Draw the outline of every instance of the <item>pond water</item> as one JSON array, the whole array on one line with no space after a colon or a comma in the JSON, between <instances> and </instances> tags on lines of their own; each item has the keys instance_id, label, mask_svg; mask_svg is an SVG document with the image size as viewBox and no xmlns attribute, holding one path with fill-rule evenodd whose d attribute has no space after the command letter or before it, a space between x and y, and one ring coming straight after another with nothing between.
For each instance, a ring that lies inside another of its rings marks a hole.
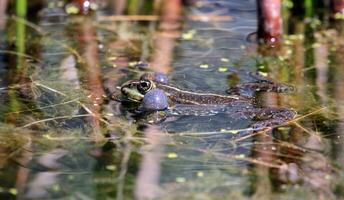
<instances>
[{"instance_id":1,"label":"pond water","mask_svg":"<svg viewBox=\"0 0 344 200\"><path fill-rule=\"evenodd\" d=\"M0 27L0 108L1 112L0 141L0 199L267 199L343 199L343 173L344 155L342 129L343 124L344 78L343 64L344 42L342 21L329 24L314 18L302 20L290 17L284 4L285 35L282 43L274 47L257 46L255 39L257 24L256 1L248 0L207 0L183 7L182 22L170 20L159 21L152 15L144 19L139 17L149 11L140 12L130 7L127 17L110 15L111 10L104 1L93 16L66 15L62 1L50 1L41 9L39 18L24 20L14 17L0 18L7 25ZM149 70L162 72L168 74L169 84L190 91L210 91L222 94L229 88L238 84L252 81L247 72L257 72L278 82L294 86L296 91L289 93L261 93L255 96L263 107L281 107L295 110L298 114L294 119L273 128L251 131L252 121L246 118L238 118L230 112L216 114L209 116L170 116L161 123L147 124L147 120L139 120L118 103L105 97L126 81L137 78L148 69L136 67L139 62L150 62Z\"/></svg>"}]
</instances>

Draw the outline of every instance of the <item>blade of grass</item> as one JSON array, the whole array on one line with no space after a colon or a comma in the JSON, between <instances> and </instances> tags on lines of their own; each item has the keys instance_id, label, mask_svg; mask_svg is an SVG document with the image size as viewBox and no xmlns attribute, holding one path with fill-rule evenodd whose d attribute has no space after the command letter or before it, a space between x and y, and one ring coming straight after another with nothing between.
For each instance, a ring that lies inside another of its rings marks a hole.
<instances>
[{"instance_id":1,"label":"blade of grass","mask_svg":"<svg viewBox=\"0 0 344 200\"><path fill-rule=\"evenodd\" d=\"M313 15L313 0L305 0L305 13L306 17L312 17Z\"/></svg>"},{"instance_id":2,"label":"blade of grass","mask_svg":"<svg viewBox=\"0 0 344 200\"><path fill-rule=\"evenodd\" d=\"M27 12L27 1L25 0L17 0L16 3L16 15L18 16L18 20L16 22L16 40L15 44L16 46L16 50L18 54L17 59L17 70L18 70L22 69L23 63L23 57L19 55L25 53L25 25L24 20L26 16Z\"/></svg>"}]
</instances>

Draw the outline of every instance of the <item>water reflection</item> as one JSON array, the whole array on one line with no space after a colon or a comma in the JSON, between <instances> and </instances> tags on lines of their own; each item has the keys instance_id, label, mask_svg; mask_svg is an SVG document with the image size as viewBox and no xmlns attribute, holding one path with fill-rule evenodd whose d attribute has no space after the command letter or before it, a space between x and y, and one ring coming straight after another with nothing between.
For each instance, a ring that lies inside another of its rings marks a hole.
<instances>
[{"instance_id":1,"label":"water reflection","mask_svg":"<svg viewBox=\"0 0 344 200\"><path fill-rule=\"evenodd\" d=\"M17 49L6 49L18 56L2 59L1 78L7 77L8 71L19 65L30 72L20 84L16 81L2 82L1 102L2 118L12 123L12 127L2 124L0 149L1 153L1 175L0 193L3 198L33 199L42 198L48 199L57 198L103 199L108 198L126 199L131 198L143 199L164 198L168 199L233 198L238 199L257 198L330 199L341 198L343 194L339 190L342 186L342 107L342 75L343 33L335 29L321 31L301 21L295 20L280 49L259 47L251 43L247 44L246 36L256 30L256 14L254 1L231 0L194 3L189 2L185 12L186 20L181 24L182 1L170 1L164 5L161 22L156 16L135 16L145 20L140 22L122 16L106 21L88 17L69 16L62 12L64 8L46 8L40 23L44 30L28 27L26 22L19 24L26 27L24 41L19 39L14 44ZM171 118L159 125L146 127L122 109L117 102L108 101L104 96L107 92L112 93L122 82L139 76L142 71L136 64L149 63L156 71L169 72L172 84L192 90L207 90L224 92L227 87L251 80L242 72L258 70L275 80L294 84L298 92L291 94L260 94L259 98L263 107L291 107L298 111L298 117L286 126L245 134L234 131L249 126L250 121L236 118L227 113L208 117L189 117ZM126 13L125 1L112 1L111 14L121 14ZM139 6L126 10L140 15ZM108 137L101 143L94 143L96 137ZM152 14L157 14L158 0L153 5ZM38 34L37 44L30 46L32 41L26 38L35 38ZM207 20L197 18L201 13L207 13ZM103 14L110 11L101 7L99 13ZM28 61L28 53L35 61ZM107 1L99 5L108 6Z\"/></svg>"}]
</instances>

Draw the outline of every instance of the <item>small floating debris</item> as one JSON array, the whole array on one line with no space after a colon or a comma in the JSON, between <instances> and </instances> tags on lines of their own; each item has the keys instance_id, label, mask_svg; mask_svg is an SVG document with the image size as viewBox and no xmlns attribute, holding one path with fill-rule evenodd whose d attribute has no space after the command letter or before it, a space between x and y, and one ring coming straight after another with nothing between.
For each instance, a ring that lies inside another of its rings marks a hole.
<instances>
[{"instance_id":1,"label":"small floating debris","mask_svg":"<svg viewBox=\"0 0 344 200\"><path fill-rule=\"evenodd\" d=\"M70 4L65 7L65 12L68 14L78 14L80 10L77 6L73 4Z\"/></svg>"},{"instance_id":2,"label":"small floating debris","mask_svg":"<svg viewBox=\"0 0 344 200\"><path fill-rule=\"evenodd\" d=\"M182 34L182 39L187 40L193 39L194 36L196 32L196 30L189 30L189 31Z\"/></svg>"},{"instance_id":3,"label":"small floating debris","mask_svg":"<svg viewBox=\"0 0 344 200\"><path fill-rule=\"evenodd\" d=\"M344 20L344 14L339 12L335 14L334 17L335 19L340 20L338 19Z\"/></svg>"},{"instance_id":4,"label":"small floating debris","mask_svg":"<svg viewBox=\"0 0 344 200\"><path fill-rule=\"evenodd\" d=\"M221 61L227 63L229 62L229 59L227 58L221 58Z\"/></svg>"},{"instance_id":5,"label":"small floating debris","mask_svg":"<svg viewBox=\"0 0 344 200\"><path fill-rule=\"evenodd\" d=\"M110 171L115 171L116 170L116 166L114 165L108 165L107 164L106 169Z\"/></svg>"},{"instance_id":6,"label":"small floating debris","mask_svg":"<svg viewBox=\"0 0 344 200\"><path fill-rule=\"evenodd\" d=\"M227 72L228 70L228 68L226 67L219 67L218 70L220 72Z\"/></svg>"},{"instance_id":7,"label":"small floating debris","mask_svg":"<svg viewBox=\"0 0 344 200\"><path fill-rule=\"evenodd\" d=\"M197 177L204 177L204 172L200 171L197 172Z\"/></svg>"},{"instance_id":8,"label":"small floating debris","mask_svg":"<svg viewBox=\"0 0 344 200\"><path fill-rule=\"evenodd\" d=\"M259 75L264 76L262 77L267 77L268 75L268 73L259 71Z\"/></svg>"},{"instance_id":9,"label":"small floating debris","mask_svg":"<svg viewBox=\"0 0 344 200\"><path fill-rule=\"evenodd\" d=\"M177 183L183 183L187 180L183 177L177 177L176 180Z\"/></svg>"},{"instance_id":10,"label":"small floating debris","mask_svg":"<svg viewBox=\"0 0 344 200\"><path fill-rule=\"evenodd\" d=\"M199 67L203 69L208 69L209 67L209 65L207 64L201 64Z\"/></svg>"},{"instance_id":11,"label":"small floating debris","mask_svg":"<svg viewBox=\"0 0 344 200\"><path fill-rule=\"evenodd\" d=\"M60 185L56 184L55 183L52 187L52 190L55 192L59 192L61 189Z\"/></svg>"},{"instance_id":12,"label":"small floating debris","mask_svg":"<svg viewBox=\"0 0 344 200\"><path fill-rule=\"evenodd\" d=\"M11 188L9 189L9 193L11 193L13 195L17 195L18 193L17 189L15 188Z\"/></svg>"},{"instance_id":13,"label":"small floating debris","mask_svg":"<svg viewBox=\"0 0 344 200\"><path fill-rule=\"evenodd\" d=\"M266 70L266 66L264 65L259 65L256 67L260 70Z\"/></svg>"},{"instance_id":14,"label":"small floating debris","mask_svg":"<svg viewBox=\"0 0 344 200\"><path fill-rule=\"evenodd\" d=\"M235 158L242 159L246 157L244 154L238 154L240 155L236 155Z\"/></svg>"},{"instance_id":15,"label":"small floating debris","mask_svg":"<svg viewBox=\"0 0 344 200\"><path fill-rule=\"evenodd\" d=\"M135 67L138 63L137 61L132 61L134 62L130 62L127 64L131 67Z\"/></svg>"},{"instance_id":16,"label":"small floating debris","mask_svg":"<svg viewBox=\"0 0 344 200\"><path fill-rule=\"evenodd\" d=\"M117 57L115 56L110 56L112 57L108 57L108 61L113 61L117 60Z\"/></svg>"},{"instance_id":17,"label":"small floating debris","mask_svg":"<svg viewBox=\"0 0 344 200\"><path fill-rule=\"evenodd\" d=\"M178 156L178 154L174 152L170 152L167 154L167 158L174 159L172 158L177 158Z\"/></svg>"},{"instance_id":18,"label":"small floating debris","mask_svg":"<svg viewBox=\"0 0 344 200\"><path fill-rule=\"evenodd\" d=\"M221 133L225 133L236 134L240 132L240 130L233 130L221 129L220 131Z\"/></svg>"}]
</instances>

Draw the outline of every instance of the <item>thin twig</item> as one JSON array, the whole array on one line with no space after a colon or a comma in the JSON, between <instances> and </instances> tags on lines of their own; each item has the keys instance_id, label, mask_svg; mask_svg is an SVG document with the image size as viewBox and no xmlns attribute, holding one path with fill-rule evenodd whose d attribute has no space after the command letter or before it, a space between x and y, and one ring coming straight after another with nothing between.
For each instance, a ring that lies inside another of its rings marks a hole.
<instances>
[{"instance_id":1,"label":"thin twig","mask_svg":"<svg viewBox=\"0 0 344 200\"><path fill-rule=\"evenodd\" d=\"M293 119L287 122L290 123L295 122L300 120L301 119L302 119L315 114L324 110L328 108L327 107L323 107L319 109L305 115L303 115L299 117Z\"/></svg>"},{"instance_id":2,"label":"thin twig","mask_svg":"<svg viewBox=\"0 0 344 200\"><path fill-rule=\"evenodd\" d=\"M37 62L41 62L42 61L38 59L27 54L14 51L6 50L0 50L0 54L9 54L19 56L24 57L37 61Z\"/></svg>"},{"instance_id":3,"label":"thin twig","mask_svg":"<svg viewBox=\"0 0 344 200\"><path fill-rule=\"evenodd\" d=\"M48 108L56 107L62 105L68 104L73 102L77 102L79 98L77 98L75 99L61 103L56 104L47 106L39 107L40 108L30 109L22 110L14 112L5 113L5 115L16 113L20 113L30 111L40 110Z\"/></svg>"},{"instance_id":4,"label":"thin twig","mask_svg":"<svg viewBox=\"0 0 344 200\"><path fill-rule=\"evenodd\" d=\"M116 15L114 16L100 16L99 19L98 17L99 21L156 21L160 20L160 16L158 15ZM221 22L232 21L234 17L230 16L208 15L190 15L186 18L192 21L200 21L207 22L209 21L214 22Z\"/></svg>"},{"instance_id":5,"label":"thin twig","mask_svg":"<svg viewBox=\"0 0 344 200\"><path fill-rule=\"evenodd\" d=\"M15 16L11 16L11 18L15 21L21 20L19 21L24 22L25 25L29 27L30 27L35 30L42 35L46 35L49 33L47 32L46 32L39 26L23 18L22 18Z\"/></svg>"},{"instance_id":6,"label":"thin twig","mask_svg":"<svg viewBox=\"0 0 344 200\"><path fill-rule=\"evenodd\" d=\"M80 104L84 110L92 116L97 118L99 120L108 125L110 125L108 124L110 123L105 120L101 118L92 112L86 105L79 101L75 101ZM57 90L42 84L36 81L32 82L37 86L39 86L48 90L56 93L61 95L62 96L69 96Z\"/></svg>"},{"instance_id":7,"label":"thin twig","mask_svg":"<svg viewBox=\"0 0 344 200\"><path fill-rule=\"evenodd\" d=\"M35 121L27 124L21 127L22 128L28 127L35 124L45 122L54 120L58 119L73 118L84 117L93 116L90 114L79 114L81 115L76 115L70 116L72 115L62 116L56 117L43 119L41 120Z\"/></svg>"}]
</instances>

